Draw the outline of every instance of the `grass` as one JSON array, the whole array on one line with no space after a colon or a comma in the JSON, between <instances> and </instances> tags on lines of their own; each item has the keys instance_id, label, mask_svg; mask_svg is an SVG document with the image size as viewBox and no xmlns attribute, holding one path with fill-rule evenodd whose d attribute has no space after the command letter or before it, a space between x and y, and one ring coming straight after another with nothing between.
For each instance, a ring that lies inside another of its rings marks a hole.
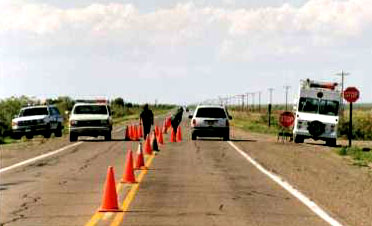
<instances>
[{"instance_id":1,"label":"grass","mask_svg":"<svg viewBox=\"0 0 372 226\"><path fill-rule=\"evenodd\" d=\"M371 149L366 148L354 147L342 147L337 150L337 151L339 155L344 156L350 156L354 161L354 165L363 166L369 166L370 163L372 163L372 153Z\"/></svg>"},{"instance_id":2,"label":"grass","mask_svg":"<svg viewBox=\"0 0 372 226\"><path fill-rule=\"evenodd\" d=\"M230 112L233 118L232 124L236 127L241 129L245 131L260 133L273 134L277 134L280 128L279 128L277 119L273 116L271 118L271 125L272 126L268 127L268 116L264 114L248 112L244 111L232 111Z\"/></svg>"}]
</instances>

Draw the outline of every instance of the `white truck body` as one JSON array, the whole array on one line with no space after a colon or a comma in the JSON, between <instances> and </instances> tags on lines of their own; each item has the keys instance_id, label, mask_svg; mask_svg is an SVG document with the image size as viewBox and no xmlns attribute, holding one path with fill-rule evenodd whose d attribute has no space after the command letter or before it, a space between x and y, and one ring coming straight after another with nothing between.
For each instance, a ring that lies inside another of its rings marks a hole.
<instances>
[{"instance_id":1,"label":"white truck body","mask_svg":"<svg viewBox=\"0 0 372 226\"><path fill-rule=\"evenodd\" d=\"M337 130L339 119L339 111L341 94L341 90L338 88L337 83L328 83L308 80L301 80L298 96L294 107L295 111L295 122L293 130L294 142L299 143L304 142L304 139L311 138L315 140L324 140L328 145L335 146L337 138Z\"/></svg>"}]
</instances>

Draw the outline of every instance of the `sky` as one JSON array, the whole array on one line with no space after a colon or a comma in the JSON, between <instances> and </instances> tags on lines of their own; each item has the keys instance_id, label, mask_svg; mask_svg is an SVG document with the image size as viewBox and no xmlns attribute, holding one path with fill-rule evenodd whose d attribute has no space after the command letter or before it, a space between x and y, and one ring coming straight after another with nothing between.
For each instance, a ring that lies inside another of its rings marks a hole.
<instances>
[{"instance_id":1,"label":"sky","mask_svg":"<svg viewBox=\"0 0 372 226\"><path fill-rule=\"evenodd\" d=\"M145 0L122 1L116 0L27 0L1 0L0 8L0 98L24 95L49 98L65 95L78 98L95 96L112 98L121 97L128 101L144 103L149 102L187 104L214 98L230 96L250 92L262 92L262 103L268 103L268 88L274 88L274 103L282 103L286 100L284 86L289 85L289 99L293 100L298 90L300 80L308 78L325 81L339 82L341 69L351 74L345 77L345 86L357 86L361 93L360 102L372 102L372 78L371 74L372 56L372 0L201 0L197 1Z\"/></svg>"}]
</instances>

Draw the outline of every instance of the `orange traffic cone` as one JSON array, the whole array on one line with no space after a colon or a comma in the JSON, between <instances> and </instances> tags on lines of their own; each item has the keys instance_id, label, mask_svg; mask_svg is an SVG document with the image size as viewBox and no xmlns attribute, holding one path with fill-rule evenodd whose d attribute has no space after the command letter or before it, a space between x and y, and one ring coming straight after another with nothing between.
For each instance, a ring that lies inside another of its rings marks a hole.
<instances>
[{"instance_id":1,"label":"orange traffic cone","mask_svg":"<svg viewBox=\"0 0 372 226\"><path fill-rule=\"evenodd\" d=\"M139 138L142 138L143 137L142 124L139 124L138 130L138 134Z\"/></svg>"},{"instance_id":2,"label":"orange traffic cone","mask_svg":"<svg viewBox=\"0 0 372 226\"><path fill-rule=\"evenodd\" d=\"M125 133L125 140L128 141L130 140L130 135L129 132L130 134L129 130L129 126L126 126Z\"/></svg>"},{"instance_id":3,"label":"orange traffic cone","mask_svg":"<svg viewBox=\"0 0 372 226\"><path fill-rule=\"evenodd\" d=\"M153 151L158 152L160 151L158 147L158 145L157 138L155 133L154 131L152 142L152 149Z\"/></svg>"},{"instance_id":4,"label":"orange traffic cone","mask_svg":"<svg viewBox=\"0 0 372 226\"><path fill-rule=\"evenodd\" d=\"M114 170L112 166L108 166L107 174L105 186L103 195L102 204L99 210L99 212L120 212L123 211L119 209L118 204L118 200L116 190L115 180L114 175Z\"/></svg>"},{"instance_id":5,"label":"orange traffic cone","mask_svg":"<svg viewBox=\"0 0 372 226\"><path fill-rule=\"evenodd\" d=\"M176 140L177 142L181 142L182 140L182 136L181 129L180 125L177 129Z\"/></svg>"},{"instance_id":6,"label":"orange traffic cone","mask_svg":"<svg viewBox=\"0 0 372 226\"><path fill-rule=\"evenodd\" d=\"M143 153L142 148L142 143L139 143L138 150L136 156L136 162L135 167L134 169L138 170L143 169L147 169L147 167L145 166Z\"/></svg>"},{"instance_id":7,"label":"orange traffic cone","mask_svg":"<svg viewBox=\"0 0 372 226\"><path fill-rule=\"evenodd\" d=\"M136 183L135 178L134 172L133 169L133 159L132 152L133 151L129 150L127 152L125 164L125 170L124 170L122 178L121 183Z\"/></svg>"},{"instance_id":8,"label":"orange traffic cone","mask_svg":"<svg viewBox=\"0 0 372 226\"><path fill-rule=\"evenodd\" d=\"M174 130L175 129L171 128L171 133L170 142L176 142L176 136L174 132Z\"/></svg>"},{"instance_id":9,"label":"orange traffic cone","mask_svg":"<svg viewBox=\"0 0 372 226\"><path fill-rule=\"evenodd\" d=\"M138 132L137 126L134 126L133 129L133 136L134 134L133 139L134 141L138 141L139 139L138 134L137 130Z\"/></svg>"},{"instance_id":10,"label":"orange traffic cone","mask_svg":"<svg viewBox=\"0 0 372 226\"><path fill-rule=\"evenodd\" d=\"M156 124L155 129L155 136L157 137L159 133L159 128Z\"/></svg>"},{"instance_id":11,"label":"orange traffic cone","mask_svg":"<svg viewBox=\"0 0 372 226\"><path fill-rule=\"evenodd\" d=\"M163 123L162 133L167 134L167 132L168 128L166 122L166 118Z\"/></svg>"},{"instance_id":12,"label":"orange traffic cone","mask_svg":"<svg viewBox=\"0 0 372 226\"><path fill-rule=\"evenodd\" d=\"M160 132L158 136L158 140L159 144L163 145L164 143L163 134Z\"/></svg>"},{"instance_id":13,"label":"orange traffic cone","mask_svg":"<svg viewBox=\"0 0 372 226\"><path fill-rule=\"evenodd\" d=\"M150 155L152 155L152 150L150 140L150 134L148 134L146 138L144 150L145 154Z\"/></svg>"}]
</instances>

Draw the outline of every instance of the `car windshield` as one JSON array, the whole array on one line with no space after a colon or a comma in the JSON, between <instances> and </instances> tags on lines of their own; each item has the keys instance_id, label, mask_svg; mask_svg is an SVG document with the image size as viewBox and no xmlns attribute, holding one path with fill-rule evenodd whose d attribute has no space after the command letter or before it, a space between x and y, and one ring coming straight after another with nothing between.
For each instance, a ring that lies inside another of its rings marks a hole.
<instances>
[{"instance_id":1,"label":"car windshield","mask_svg":"<svg viewBox=\"0 0 372 226\"><path fill-rule=\"evenodd\" d=\"M102 105L81 105L83 106L79 106L75 107L74 113L77 114L102 114L106 115L107 114L107 110L106 106Z\"/></svg>"},{"instance_id":2,"label":"car windshield","mask_svg":"<svg viewBox=\"0 0 372 226\"><path fill-rule=\"evenodd\" d=\"M38 108L33 108L23 109L20 113L21 118L22 116L26 116L43 115L48 115L48 111L46 107L42 107Z\"/></svg>"},{"instance_id":3,"label":"car windshield","mask_svg":"<svg viewBox=\"0 0 372 226\"><path fill-rule=\"evenodd\" d=\"M338 101L328 100L320 100L313 98L300 98L299 106L299 110L300 112L313 113L317 113L325 115L330 115L334 116L338 115L339 102Z\"/></svg>"},{"instance_id":4,"label":"car windshield","mask_svg":"<svg viewBox=\"0 0 372 226\"><path fill-rule=\"evenodd\" d=\"M196 117L205 118L226 118L226 115L224 109L220 108L199 108L197 112Z\"/></svg>"}]
</instances>

